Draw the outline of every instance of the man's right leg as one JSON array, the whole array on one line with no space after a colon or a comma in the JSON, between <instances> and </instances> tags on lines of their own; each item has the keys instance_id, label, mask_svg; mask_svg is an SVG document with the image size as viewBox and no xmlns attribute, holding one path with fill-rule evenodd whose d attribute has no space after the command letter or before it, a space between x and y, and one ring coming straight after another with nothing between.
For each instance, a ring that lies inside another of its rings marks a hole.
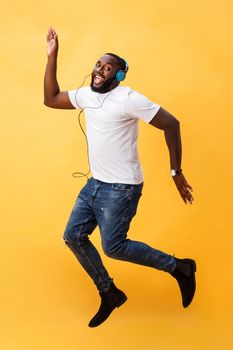
<instances>
[{"instance_id":1,"label":"man's right leg","mask_svg":"<svg viewBox=\"0 0 233 350\"><path fill-rule=\"evenodd\" d=\"M72 211L66 228L64 234L64 239L66 244L73 252L78 260L92 279L98 288L101 299L101 303L98 311L89 323L89 327L96 327L106 320L115 308L121 306L127 299L126 295L116 287L112 280L109 276L107 271L103 265L102 261L98 252L94 246L90 241L88 235L91 234L97 225L96 219L92 209L92 206L99 184L90 179L81 191L77 199L74 207Z\"/></svg>"},{"instance_id":2,"label":"man's right leg","mask_svg":"<svg viewBox=\"0 0 233 350\"><path fill-rule=\"evenodd\" d=\"M96 227L97 225L96 219L92 209L92 199L95 193L93 186L90 185L90 180L80 192L69 218L63 237L66 244L74 254L80 263L92 279L100 292L107 291L112 283L112 278L110 278L108 273L103 264L99 253L89 239L88 235L90 235Z\"/></svg>"}]
</instances>

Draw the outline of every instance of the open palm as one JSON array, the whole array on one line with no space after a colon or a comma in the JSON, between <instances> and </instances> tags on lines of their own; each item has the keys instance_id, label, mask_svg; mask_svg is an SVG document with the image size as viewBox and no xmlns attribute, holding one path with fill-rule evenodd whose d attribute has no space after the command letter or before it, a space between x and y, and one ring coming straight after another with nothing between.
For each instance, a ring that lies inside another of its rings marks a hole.
<instances>
[{"instance_id":1,"label":"open palm","mask_svg":"<svg viewBox=\"0 0 233 350\"><path fill-rule=\"evenodd\" d=\"M57 55L58 49L58 38L56 33L54 29L50 27L48 30L47 37L47 53L48 57L55 56Z\"/></svg>"}]
</instances>

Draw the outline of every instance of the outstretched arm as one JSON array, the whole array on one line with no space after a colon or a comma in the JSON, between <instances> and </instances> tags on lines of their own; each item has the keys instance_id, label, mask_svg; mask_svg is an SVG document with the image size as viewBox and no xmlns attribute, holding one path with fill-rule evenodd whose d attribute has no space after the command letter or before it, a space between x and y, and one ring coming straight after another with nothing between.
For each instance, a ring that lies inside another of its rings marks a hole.
<instances>
[{"instance_id":1,"label":"outstretched arm","mask_svg":"<svg viewBox=\"0 0 233 350\"><path fill-rule=\"evenodd\" d=\"M169 151L170 159L170 163L171 169L180 170L181 168L182 148L180 130L180 124L178 120L172 115L167 111L161 107L155 116L151 121L150 124L162 130L164 130L165 138ZM191 204L194 199L191 193L192 187L188 183L182 173L172 177L178 190L185 204L188 202Z\"/></svg>"},{"instance_id":2,"label":"outstretched arm","mask_svg":"<svg viewBox=\"0 0 233 350\"><path fill-rule=\"evenodd\" d=\"M44 104L49 107L53 108L64 109L74 109L74 108L70 101L67 91L60 92L60 89L57 80L57 66L58 44L58 36L53 28L49 28L47 35L47 50L48 60L45 72L44 81Z\"/></svg>"}]
</instances>

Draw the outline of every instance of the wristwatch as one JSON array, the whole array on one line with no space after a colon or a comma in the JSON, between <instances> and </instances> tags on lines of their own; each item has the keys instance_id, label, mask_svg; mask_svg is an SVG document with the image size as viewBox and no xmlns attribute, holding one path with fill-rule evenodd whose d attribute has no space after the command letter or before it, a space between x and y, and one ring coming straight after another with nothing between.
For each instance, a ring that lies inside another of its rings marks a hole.
<instances>
[{"instance_id":1,"label":"wristwatch","mask_svg":"<svg viewBox=\"0 0 233 350\"><path fill-rule=\"evenodd\" d=\"M171 169L171 176L173 177L181 174L182 173L182 169L177 170Z\"/></svg>"}]
</instances>

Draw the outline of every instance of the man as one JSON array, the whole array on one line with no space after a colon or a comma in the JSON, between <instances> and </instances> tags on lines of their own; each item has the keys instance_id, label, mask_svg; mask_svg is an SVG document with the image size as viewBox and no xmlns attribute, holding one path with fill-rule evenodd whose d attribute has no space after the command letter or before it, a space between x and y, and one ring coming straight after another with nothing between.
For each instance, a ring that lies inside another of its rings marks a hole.
<instances>
[{"instance_id":1,"label":"man","mask_svg":"<svg viewBox=\"0 0 233 350\"><path fill-rule=\"evenodd\" d=\"M121 306L127 299L126 295L116 287L104 266L100 256L88 237L98 225L100 230L103 249L107 256L117 259L127 261L162 270L171 274L177 281L181 292L183 307L189 306L195 293L195 277L196 265L193 259L179 259L151 247L141 242L127 239L127 233L132 219L136 212L143 185L143 176L137 152L137 127L139 118L152 125L164 131L170 157L171 174L175 184L185 204L193 202L192 187L187 182L181 170L181 143L179 123L175 117L161 107L150 101L144 96L128 87L120 85L128 69L127 63L117 55L110 53L103 55L95 64L92 74L91 85L72 91L60 91L56 76L56 68L58 49L58 38L54 29L50 28L47 35L47 47L48 61L45 74L44 85L44 102L48 107L63 109L71 109L78 108L85 109L90 165L93 177L89 179L80 192L70 216L64 235L65 242L94 282L99 292L101 299L101 304L99 310L89 323L89 327L95 327L104 322L115 308Z\"/></svg>"}]
</instances>

